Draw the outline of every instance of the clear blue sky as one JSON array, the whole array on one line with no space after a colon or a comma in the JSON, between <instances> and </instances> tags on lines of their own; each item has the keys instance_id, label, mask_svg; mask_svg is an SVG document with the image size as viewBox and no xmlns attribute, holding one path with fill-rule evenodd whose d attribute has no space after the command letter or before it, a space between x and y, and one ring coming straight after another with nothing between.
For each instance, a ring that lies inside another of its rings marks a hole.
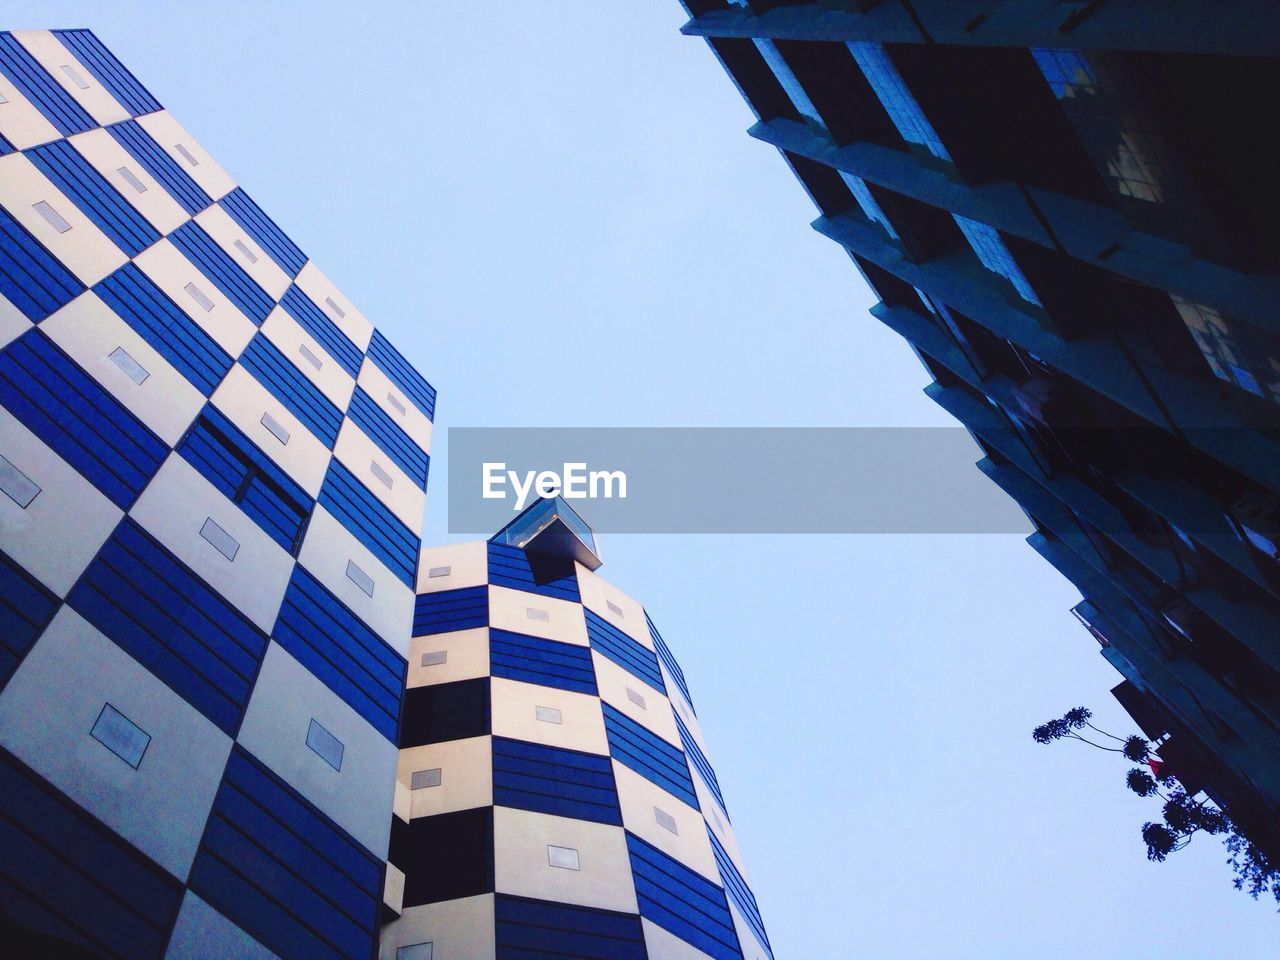
<instances>
[{"instance_id":1,"label":"clear blue sky","mask_svg":"<svg viewBox=\"0 0 1280 960\"><path fill-rule=\"evenodd\" d=\"M677 0L299 3L76 2L8 0L5 27L91 27L440 389L436 458L450 426L943 425L950 421L920 392L928 379L906 345L865 314L871 298L843 251L808 228L816 212L775 151L746 137L751 114L705 44L677 33L685 15ZM603 539L604 575L644 602L685 667L778 960L966 958L1261 958L1275 956L1277 915L1231 889L1221 846L1202 841L1163 865L1147 864L1137 829L1158 810L1124 790L1122 762L1085 748L1035 746L1031 727L1073 705L1090 704L1105 725L1129 730L1107 690L1119 680L1069 613L1076 592L1017 537L613 537ZM445 541L444 469L433 472L426 541ZM761 510L786 510L787 491L761 491Z\"/></svg>"}]
</instances>

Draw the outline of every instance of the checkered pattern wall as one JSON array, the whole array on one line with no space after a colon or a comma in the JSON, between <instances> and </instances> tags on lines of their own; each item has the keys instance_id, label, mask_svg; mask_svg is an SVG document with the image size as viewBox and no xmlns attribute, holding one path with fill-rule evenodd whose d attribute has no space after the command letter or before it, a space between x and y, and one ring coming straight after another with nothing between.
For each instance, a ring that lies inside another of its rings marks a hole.
<instances>
[{"instance_id":1,"label":"checkered pattern wall","mask_svg":"<svg viewBox=\"0 0 1280 960\"><path fill-rule=\"evenodd\" d=\"M217 162L88 30L0 33L0 615L0 900L5 922L112 957L368 957L379 924L435 395L431 387Z\"/></svg>"},{"instance_id":2,"label":"checkered pattern wall","mask_svg":"<svg viewBox=\"0 0 1280 960\"><path fill-rule=\"evenodd\" d=\"M537 957L771 960L772 954L683 674L642 606L581 564L539 556L496 541L426 549L421 562L406 690L389 868L400 915L384 929L381 956L387 960Z\"/></svg>"}]
</instances>

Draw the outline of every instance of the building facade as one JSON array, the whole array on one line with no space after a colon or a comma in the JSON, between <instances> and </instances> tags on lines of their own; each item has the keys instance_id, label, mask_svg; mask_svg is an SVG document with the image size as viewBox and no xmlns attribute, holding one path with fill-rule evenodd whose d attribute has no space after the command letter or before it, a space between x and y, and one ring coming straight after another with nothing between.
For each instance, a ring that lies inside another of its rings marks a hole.
<instances>
[{"instance_id":1,"label":"building facade","mask_svg":"<svg viewBox=\"0 0 1280 960\"><path fill-rule=\"evenodd\" d=\"M380 926L435 395L428 383L206 151L89 31L0 33L0 663L0 951L11 956L202 957L372 957Z\"/></svg>"},{"instance_id":2,"label":"building facade","mask_svg":"<svg viewBox=\"0 0 1280 960\"><path fill-rule=\"evenodd\" d=\"M425 549L420 567L405 703L390 859L400 902L399 916L384 929L383 960L439 960L530 957L674 960L771 960L771 950L682 671L642 606L594 572L600 564L593 533L561 499L536 502L491 540Z\"/></svg>"},{"instance_id":3,"label":"building facade","mask_svg":"<svg viewBox=\"0 0 1280 960\"><path fill-rule=\"evenodd\" d=\"M1159 9L1131 0L1094 3L1042 0L997 4L972 0L687 0L686 34L705 38L759 118L750 135L777 148L820 210L813 227L842 246L879 299L871 314L907 339L934 379L926 393L967 427L985 454L977 466L1019 502L1036 527L1029 543L1078 587L1085 598L1075 610L1125 680L1113 691L1190 792L1204 788L1272 859L1280 858L1280 364L1280 200L1264 108L1280 90L1280 8L1267 2L1189 3Z\"/></svg>"}]
</instances>

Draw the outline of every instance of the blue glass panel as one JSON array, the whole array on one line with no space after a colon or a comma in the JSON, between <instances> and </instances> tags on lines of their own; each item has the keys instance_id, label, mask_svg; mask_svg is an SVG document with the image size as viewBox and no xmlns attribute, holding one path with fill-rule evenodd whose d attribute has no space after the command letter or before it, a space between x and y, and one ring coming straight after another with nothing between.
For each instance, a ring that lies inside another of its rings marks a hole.
<instances>
[{"instance_id":1,"label":"blue glass panel","mask_svg":"<svg viewBox=\"0 0 1280 960\"><path fill-rule=\"evenodd\" d=\"M420 594L416 597L413 627L413 636L423 636L488 626L488 589L485 585L455 590Z\"/></svg>"},{"instance_id":2,"label":"blue glass panel","mask_svg":"<svg viewBox=\"0 0 1280 960\"><path fill-rule=\"evenodd\" d=\"M647 960L640 918L635 915L498 894L495 898L498 960L636 960Z\"/></svg>"},{"instance_id":3,"label":"blue glass panel","mask_svg":"<svg viewBox=\"0 0 1280 960\"><path fill-rule=\"evenodd\" d=\"M344 417L337 406L270 341L260 334L250 341L240 358L240 362L260 383L330 449L334 446Z\"/></svg>"},{"instance_id":4,"label":"blue glass panel","mask_svg":"<svg viewBox=\"0 0 1280 960\"><path fill-rule=\"evenodd\" d=\"M492 675L509 679L595 695L597 691L592 660L589 648L501 630L490 629L490 665Z\"/></svg>"},{"instance_id":5,"label":"blue glass panel","mask_svg":"<svg viewBox=\"0 0 1280 960\"><path fill-rule=\"evenodd\" d=\"M386 339L379 331L375 330L368 348L368 356L406 395L429 419L433 419L436 391L426 380Z\"/></svg>"},{"instance_id":6,"label":"blue glass panel","mask_svg":"<svg viewBox=\"0 0 1280 960\"><path fill-rule=\"evenodd\" d=\"M723 889L629 832L627 840L641 917L654 923L717 960L741 960L742 955Z\"/></svg>"},{"instance_id":7,"label":"blue glass panel","mask_svg":"<svg viewBox=\"0 0 1280 960\"><path fill-rule=\"evenodd\" d=\"M15 219L0 206L0 293L33 322L39 322L76 297L85 289L83 284L54 257Z\"/></svg>"},{"instance_id":8,"label":"blue glass panel","mask_svg":"<svg viewBox=\"0 0 1280 960\"><path fill-rule=\"evenodd\" d=\"M429 457L387 413L378 406L360 386L356 386L348 410L348 417L367 434L388 457L408 475L410 479L422 489L426 488L429 466Z\"/></svg>"},{"instance_id":9,"label":"blue glass panel","mask_svg":"<svg viewBox=\"0 0 1280 960\"><path fill-rule=\"evenodd\" d=\"M708 834L726 893L748 924L768 957L772 960L771 948L756 899L745 879L714 833L708 828Z\"/></svg>"},{"instance_id":10,"label":"blue glass panel","mask_svg":"<svg viewBox=\"0 0 1280 960\"><path fill-rule=\"evenodd\" d=\"M606 757L499 737L493 737L493 785L494 804L582 820L618 825L622 823L610 760Z\"/></svg>"},{"instance_id":11,"label":"blue glass panel","mask_svg":"<svg viewBox=\"0 0 1280 960\"><path fill-rule=\"evenodd\" d=\"M679 749L615 709L607 703L602 703L607 737L611 756L627 767L696 809L699 808L691 777L683 754Z\"/></svg>"},{"instance_id":12,"label":"blue glass panel","mask_svg":"<svg viewBox=\"0 0 1280 960\"><path fill-rule=\"evenodd\" d=\"M675 682L689 707L693 710L693 704L688 686L682 670L669 648L646 613L646 619L658 658L666 669L667 673Z\"/></svg>"},{"instance_id":13,"label":"blue glass panel","mask_svg":"<svg viewBox=\"0 0 1280 960\"><path fill-rule=\"evenodd\" d=\"M295 285L287 290L280 304L290 316L303 327L340 366L353 377L357 377L363 360L362 352L315 303Z\"/></svg>"},{"instance_id":14,"label":"blue glass panel","mask_svg":"<svg viewBox=\"0 0 1280 960\"><path fill-rule=\"evenodd\" d=\"M665 688L655 653L613 626L590 610L585 610L587 630L591 647L636 677L665 694Z\"/></svg>"},{"instance_id":15,"label":"blue glass panel","mask_svg":"<svg viewBox=\"0 0 1280 960\"><path fill-rule=\"evenodd\" d=\"M170 235L169 240L226 296L250 319L260 325L275 307L275 301L194 221L187 221Z\"/></svg>"},{"instance_id":16,"label":"blue glass panel","mask_svg":"<svg viewBox=\"0 0 1280 960\"><path fill-rule=\"evenodd\" d=\"M564 574L553 579L543 579L544 570L535 571L529 554L517 547L491 541L488 546L488 580L493 584L575 602L581 600L575 572L571 563L562 563L562 569L553 572Z\"/></svg>"},{"instance_id":17,"label":"blue glass panel","mask_svg":"<svg viewBox=\"0 0 1280 960\"><path fill-rule=\"evenodd\" d=\"M979 259L986 268L1006 278L1022 298L1038 306L1042 305L1030 283L1012 256L996 229L984 223L953 213L954 219Z\"/></svg>"},{"instance_id":18,"label":"blue glass panel","mask_svg":"<svg viewBox=\"0 0 1280 960\"><path fill-rule=\"evenodd\" d=\"M56 596L27 573L25 569L6 554L0 551L0 690L6 684L21 661L57 611L60 602Z\"/></svg>"},{"instance_id":19,"label":"blue glass panel","mask_svg":"<svg viewBox=\"0 0 1280 960\"><path fill-rule=\"evenodd\" d=\"M728 813L714 770L705 754L678 714L673 712L681 742L684 748L686 756L711 791L723 812Z\"/></svg>"}]
</instances>

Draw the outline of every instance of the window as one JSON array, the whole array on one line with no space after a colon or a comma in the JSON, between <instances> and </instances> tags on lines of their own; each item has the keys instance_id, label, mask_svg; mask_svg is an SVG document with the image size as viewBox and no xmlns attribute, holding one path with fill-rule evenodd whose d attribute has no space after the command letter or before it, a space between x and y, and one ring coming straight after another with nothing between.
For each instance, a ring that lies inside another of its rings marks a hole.
<instances>
[{"instance_id":1,"label":"window","mask_svg":"<svg viewBox=\"0 0 1280 960\"><path fill-rule=\"evenodd\" d=\"M41 488L24 473L12 464L7 458L0 456L0 489L9 497L22 508L26 509L40 492Z\"/></svg>"},{"instance_id":2,"label":"window","mask_svg":"<svg viewBox=\"0 0 1280 960\"><path fill-rule=\"evenodd\" d=\"M358 586L361 591L371 598L374 593L374 582L372 578L352 560L349 559L346 569L346 577Z\"/></svg>"},{"instance_id":3,"label":"window","mask_svg":"<svg viewBox=\"0 0 1280 960\"><path fill-rule=\"evenodd\" d=\"M64 74L78 89L83 90L89 89L89 84L74 68L67 64L65 64L60 67Z\"/></svg>"},{"instance_id":4,"label":"window","mask_svg":"<svg viewBox=\"0 0 1280 960\"><path fill-rule=\"evenodd\" d=\"M423 653L420 662L423 667L439 665L446 663L448 654L447 650L433 651Z\"/></svg>"},{"instance_id":5,"label":"window","mask_svg":"<svg viewBox=\"0 0 1280 960\"><path fill-rule=\"evenodd\" d=\"M424 770L416 771L411 774L411 781L410 786L413 790L437 787L441 785L442 781L442 768L433 768Z\"/></svg>"},{"instance_id":6,"label":"window","mask_svg":"<svg viewBox=\"0 0 1280 960\"><path fill-rule=\"evenodd\" d=\"M1174 294L1169 295L1213 373L1217 378L1263 398L1280 403L1280 342L1250 325L1231 320L1215 308L1186 300Z\"/></svg>"},{"instance_id":7,"label":"window","mask_svg":"<svg viewBox=\"0 0 1280 960\"><path fill-rule=\"evenodd\" d=\"M392 393L388 391L387 396L387 400L399 414L403 415L408 411L401 400Z\"/></svg>"},{"instance_id":8,"label":"window","mask_svg":"<svg viewBox=\"0 0 1280 960\"><path fill-rule=\"evenodd\" d=\"M433 578L446 577L451 575L451 565L447 565L443 566L429 568L428 575L429 578Z\"/></svg>"},{"instance_id":9,"label":"window","mask_svg":"<svg viewBox=\"0 0 1280 960\"><path fill-rule=\"evenodd\" d=\"M255 264L259 261L257 256L241 239L236 239L233 243L238 252L240 252L250 264Z\"/></svg>"},{"instance_id":10,"label":"window","mask_svg":"<svg viewBox=\"0 0 1280 960\"><path fill-rule=\"evenodd\" d=\"M562 724L562 711L556 708L541 706L535 706L535 716L538 721L550 723L558 725Z\"/></svg>"},{"instance_id":11,"label":"window","mask_svg":"<svg viewBox=\"0 0 1280 960\"><path fill-rule=\"evenodd\" d=\"M218 524L211 518L207 518L200 531L200 536L208 542L229 561L234 561L239 549L239 543Z\"/></svg>"},{"instance_id":12,"label":"window","mask_svg":"<svg viewBox=\"0 0 1280 960\"><path fill-rule=\"evenodd\" d=\"M71 229L71 225L46 201L40 201L32 206L42 218L60 234L66 233Z\"/></svg>"},{"instance_id":13,"label":"window","mask_svg":"<svg viewBox=\"0 0 1280 960\"><path fill-rule=\"evenodd\" d=\"M345 310L338 305L331 297L326 297L325 302L326 304L339 319L345 318Z\"/></svg>"},{"instance_id":14,"label":"window","mask_svg":"<svg viewBox=\"0 0 1280 960\"><path fill-rule=\"evenodd\" d=\"M133 172L127 167L119 167L117 172L121 178L139 194L146 192L147 188Z\"/></svg>"},{"instance_id":15,"label":"window","mask_svg":"<svg viewBox=\"0 0 1280 960\"><path fill-rule=\"evenodd\" d=\"M310 722L306 738L306 745L336 771L340 771L344 752L344 744L313 718Z\"/></svg>"},{"instance_id":16,"label":"window","mask_svg":"<svg viewBox=\"0 0 1280 960\"><path fill-rule=\"evenodd\" d=\"M950 156L882 45L874 42L849 42L847 46L888 113L891 120L905 140L923 147L939 159L950 162Z\"/></svg>"},{"instance_id":17,"label":"window","mask_svg":"<svg viewBox=\"0 0 1280 960\"><path fill-rule=\"evenodd\" d=\"M311 364L316 370L320 370L323 365L323 361L312 351L304 344L299 344L299 352L307 362Z\"/></svg>"},{"instance_id":18,"label":"window","mask_svg":"<svg viewBox=\"0 0 1280 960\"><path fill-rule=\"evenodd\" d=\"M135 770L139 767L151 739L149 735L110 704L105 703L91 730L91 736Z\"/></svg>"},{"instance_id":19,"label":"window","mask_svg":"<svg viewBox=\"0 0 1280 960\"><path fill-rule=\"evenodd\" d=\"M675 835L679 834L678 826L674 818L667 812L655 806L654 809L655 818L658 825Z\"/></svg>"},{"instance_id":20,"label":"window","mask_svg":"<svg viewBox=\"0 0 1280 960\"><path fill-rule=\"evenodd\" d=\"M548 611L531 607L526 609L527 618L531 620L542 622L549 622L550 618Z\"/></svg>"},{"instance_id":21,"label":"window","mask_svg":"<svg viewBox=\"0 0 1280 960\"><path fill-rule=\"evenodd\" d=\"M287 445L291 435L289 431L273 417L265 411L260 422L282 445Z\"/></svg>"},{"instance_id":22,"label":"window","mask_svg":"<svg viewBox=\"0 0 1280 960\"><path fill-rule=\"evenodd\" d=\"M184 288L191 297L206 313L213 309L214 305L213 301L201 290L193 283L187 283Z\"/></svg>"},{"instance_id":23,"label":"window","mask_svg":"<svg viewBox=\"0 0 1280 960\"><path fill-rule=\"evenodd\" d=\"M1030 50L1037 65L1057 98L1061 99L1073 97L1078 93L1095 94L1097 79L1084 54L1074 50L1037 48Z\"/></svg>"},{"instance_id":24,"label":"window","mask_svg":"<svg viewBox=\"0 0 1280 960\"><path fill-rule=\"evenodd\" d=\"M1040 302L1029 282L1013 258L996 229L984 223L956 214L951 214L985 268L1008 279L1022 299L1041 307Z\"/></svg>"},{"instance_id":25,"label":"window","mask_svg":"<svg viewBox=\"0 0 1280 960\"><path fill-rule=\"evenodd\" d=\"M184 145L179 143L180 144L175 144L175 150L187 161L190 166L195 166L199 165L199 161Z\"/></svg>"},{"instance_id":26,"label":"window","mask_svg":"<svg viewBox=\"0 0 1280 960\"><path fill-rule=\"evenodd\" d=\"M580 863L578 851L574 848L549 845L547 846L549 866L558 868L574 870L580 870Z\"/></svg>"},{"instance_id":27,"label":"window","mask_svg":"<svg viewBox=\"0 0 1280 960\"><path fill-rule=\"evenodd\" d=\"M433 960L433 942L421 942L416 944L406 945L398 948L396 952L396 960Z\"/></svg>"},{"instance_id":28,"label":"window","mask_svg":"<svg viewBox=\"0 0 1280 960\"><path fill-rule=\"evenodd\" d=\"M645 697L631 688L627 686L626 691L629 700L638 706L642 709L647 709Z\"/></svg>"},{"instance_id":29,"label":"window","mask_svg":"<svg viewBox=\"0 0 1280 960\"><path fill-rule=\"evenodd\" d=\"M144 368L126 351L121 347L117 347L108 356L117 367L137 385L141 385L149 376L148 371Z\"/></svg>"},{"instance_id":30,"label":"window","mask_svg":"<svg viewBox=\"0 0 1280 960\"><path fill-rule=\"evenodd\" d=\"M390 490L393 485L393 478L384 468L375 461L371 461L370 467L371 471L376 478Z\"/></svg>"},{"instance_id":31,"label":"window","mask_svg":"<svg viewBox=\"0 0 1280 960\"><path fill-rule=\"evenodd\" d=\"M620 617L624 617L625 616L622 608L610 600L606 600L606 605L611 612Z\"/></svg>"}]
</instances>

